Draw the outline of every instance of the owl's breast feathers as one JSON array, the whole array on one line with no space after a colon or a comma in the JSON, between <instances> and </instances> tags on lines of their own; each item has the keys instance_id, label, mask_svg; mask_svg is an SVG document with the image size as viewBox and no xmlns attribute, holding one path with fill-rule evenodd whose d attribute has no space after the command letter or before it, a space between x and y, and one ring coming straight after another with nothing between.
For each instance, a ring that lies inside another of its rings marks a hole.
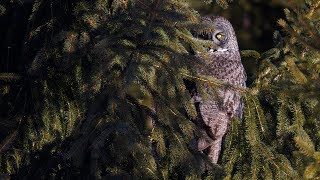
<instances>
[{"instance_id":1,"label":"owl's breast feathers","mask_svg":"<svg viewBox=\"0 0 320 180\"><path fill-rule=\"evenodd\" d=\"M242 64L240 55L238 51L225 51L223 52L214 52L209 54L210 61L206 60L206 65L199 69L199 73L204 76L214 77L223 82L231 85L237 87L246 87L245 82L247 78ZM219 88L218 91L219 101L223 102L219 108L227 113L230 118L235 117L242 118L243 107L243 103L241 99L241 93L235 90L225 87L227 88Z\"/></svg>"}]
</instances>

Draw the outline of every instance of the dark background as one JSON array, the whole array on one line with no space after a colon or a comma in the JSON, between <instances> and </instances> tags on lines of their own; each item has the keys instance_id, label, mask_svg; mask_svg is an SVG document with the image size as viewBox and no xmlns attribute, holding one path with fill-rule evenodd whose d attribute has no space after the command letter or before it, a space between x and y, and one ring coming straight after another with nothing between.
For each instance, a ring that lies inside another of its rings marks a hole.
<instances>
[{"instance_id":1,"label":"dark background","mask_svg":"<svg viewBox=\"0 0 320 180\"><path fill-rule=\"evenodd\" d=\"M273 34L275 30L280 30L280 28L277 24L277 20L284 17L283 8L277 3L273 1L253 0L236 0L229 4L229 8L225 9L219 6L214 2L210 4L207 4L202 1L196 0L192 0L193 7L202 15L217 15L222 16L226 18L233 24L238 40L240 49L243 50L249 49L256 50L260 52L265 51L273 47Z\"/></svg>"}]
</instances>

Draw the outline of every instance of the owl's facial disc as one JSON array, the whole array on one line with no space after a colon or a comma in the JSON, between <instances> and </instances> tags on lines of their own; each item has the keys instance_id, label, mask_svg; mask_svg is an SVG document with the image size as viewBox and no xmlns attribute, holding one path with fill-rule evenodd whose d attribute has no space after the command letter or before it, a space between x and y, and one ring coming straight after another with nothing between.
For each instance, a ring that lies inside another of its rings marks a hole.
<instances>
[{"instance_id":1,"label":"owl's facial disc","mask_svg":"<svg viewBox=\"0 0 320 180\"><path fill-rule=\"evenodd\" d=\"M206 34L206 33L199 36L200 39L212 41L214 45L214 48L208 48L209 53L210 52L221 51L225 51L229 50L225 47L224 47L227 40L227 34L222 30L218 28L216 30L210 33Z\"/></svg>"},{"instance_id":2,"label":"owl's facial disc","mask_svg":"<svg viewBox=\"0 0 320 180\"><path fill-rule=\"evenodd\" d=\"M203 23L209 25L213 30L204 35L200 36L201 39L208 40L212 42L214 48L208 48L208 51L212 52L221 51L239 51L239 50L236 37L233 29L231 23L227 20L221 17L217 16L206 16L201 19Z\"/></svg>"}]
</instances>

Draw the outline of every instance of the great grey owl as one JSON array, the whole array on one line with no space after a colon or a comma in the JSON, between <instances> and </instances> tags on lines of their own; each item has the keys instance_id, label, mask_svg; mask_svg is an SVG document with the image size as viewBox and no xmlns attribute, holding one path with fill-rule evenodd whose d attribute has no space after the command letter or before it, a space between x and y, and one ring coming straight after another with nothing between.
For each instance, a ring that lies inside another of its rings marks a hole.
<instances>
[{"instance_id":1,"label":"great grey owl","mask_svg":"<svg viewBox=\"0 0 320 180\"><path fill-rule=\"evenodd\" d=\"M197 142L197 147L199 151L205 152L213 163L217 163L221 149L222 139L225 134L226 134L228 125L230 123L231 119L235 117L241 119L243 112L243 103L241 99L241 93L238 91L229 87L219 87L216 91L216 97L209 92L208 84L206 84L204 88L207 95L206 99L200 97L198 93L195 94L194 98L198 107L198 119L197 117L198 124L202 124L202 128L204 128L206 133L206 137L201 137ZM201 19L203 23L208 24L213 27L213 31L207 34L201 35L200 38L212 41L214 48L208 48L206 55L205 65L197 69L199 74L205 77L213 77L225 83L227 83L235 87L245 88L246 86L245 82L247 77L242 64L236 37L231 23L223 17L211 16L206 16Z\"/></svg>"}]
</instances>

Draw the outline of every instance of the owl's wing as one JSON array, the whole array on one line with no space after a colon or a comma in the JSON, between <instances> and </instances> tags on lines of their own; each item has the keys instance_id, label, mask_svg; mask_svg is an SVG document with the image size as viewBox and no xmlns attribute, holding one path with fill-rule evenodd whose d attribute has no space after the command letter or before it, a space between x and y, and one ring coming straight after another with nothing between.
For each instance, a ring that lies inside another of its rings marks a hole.
<instances>
[{"instance_id":1,"label":"owl's wing","mask_svg":"<svg viewBox=\"0 0 320 180\"><path fill-rule=\"evenodd\" d=\"M240 68L238 72L238 75L239 87L246 88L246 85L247 75L242 64L243 63L239 63L238 67ZM238 108L237 106L236 110L235 115L238 119L242 119L244 107L244 103L243 98L239 92L240 95L239 102Z\"/></svg>"},{"instance_id":2,"label":"owl's wing","mask_svg":"<svg viewBox=\"0 0 320 180\"><path fill-rule=\"evenodd\" d=\"M224 58L224 62L220 64L224 67L224 71L217 74L216 75L220 79L224 82L225 82L233 86L241 88L245 88L246 87L246 83L245 82L247 78L244 68L241 62L242 61L232 61L225 59ZM231 118L236 117L240 119L242 118L244 104L241 95L242 97L241 92L236 90L237 89L225 88L221 88L219 91L219 96L223 101L222 109L223 107L227 113ZM240 58L240 56L234 55L229 55L228 59L229 58Z\"/></svg>"},{"instance_id":3,"label":"owl's wing","mask_svg":"<svg viewBox=\"0 0 320 180\"><path fill-rule=\"evenodd\" d=\"M198 147L200 151L201 149L199 148L208 148L206 152L213 163L217 163L219 156L221 148L222 139L225 134L226 134L229 122L230 122L230 118L227 114L226 111L221 109L219 103L217 102L215 97L210 97L210 96L206 99L208 100L202 101L199 105L200 113L202 117L204 123L209 127L206 131L209 136L212 140L211 144L206 144L202 145L201 143L205 142L207 141L199 141L198 143ZM208 145L206 146L203 145Z\"/></svg>"},{"instance_id":4,"label":"owl's wing","mask_svg":"<svg viewBox=\"0 0 320 180\"><path fill-rule=\"evenodd\" d=\"M235 114L237 118L241 120L243 116L244 105L244 101L242 95L239 100L240 102ZM240 87L241 87L245 88L246 86L247 75L245 71L243 71L242 82Z\"/></svg>"},{"instance_id":5,"label":"owl's wing","mask_svg":"<svg viewBox=\"0 0 320 180\"><path fill-rule=\"evenodd\" d=\"M244 105L243 98L241 98L240 101L240 103L237 109L236 108L235 117L236 117L241 120L243 116Z\"/></svg>"},{"instance_id":6,"label":"owl's wing","mask_svg":"<svg viewBox=\"0 0 320 180\"><path fill-rule=\"evenodd\" d=\"M243 107L243 101L242 101L240 92L235 91L230 89L223 89L225 90L221 90L221 96L219 97L223 98L223 107L222 107L230 118L237 117L237 118L241 118L242 117Z\"/></svg>"}]
</instances>

